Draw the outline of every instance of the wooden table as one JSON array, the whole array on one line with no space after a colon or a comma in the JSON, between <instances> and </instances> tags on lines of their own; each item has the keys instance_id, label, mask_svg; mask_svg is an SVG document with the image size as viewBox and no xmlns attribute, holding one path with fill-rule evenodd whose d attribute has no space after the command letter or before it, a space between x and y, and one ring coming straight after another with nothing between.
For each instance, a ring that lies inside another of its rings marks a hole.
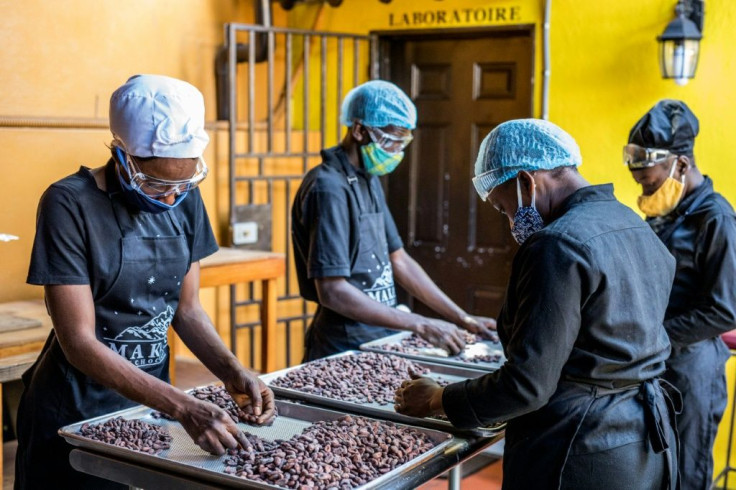
<instances>
[{"instance_id":1,"label":"wooden table","mask_svg":"<svg viewBox=\"0 0 736 490\"><path fill-rule=\"evenodd\" d=\"M15 317L37 320L39 326L25 329L0 332L0 420L2 417L2 383L18 380L24 371L28 369L35 361L51 329L51 320L47 313L43 300L27 300L0 304L0 315L8 315ZM0 431L0 472L2 472L2 435Z\"/></svg>"},{"instance_id":2,"label":"wooden table","mask_svg":"<svg viewBox=\"0 0 736 490\"><path fill-rule=\"evenodd\" d=\"M52 327L52 323L45 306L43 299L29 300L4 303L0 303L0 313L39 321L40 325L36 327L10 331L0 333L0 359L15 355L40 352Z\"/></svg>"},{"instance_id":3,"label":"wooden table","mask_svg":"<svg viewBox=\"0 0 736 490\"><path fill-rule=\"evenodd\" d=\"M221 247L218 252L200 262L201 269L200 278L200 287L208 287L239 284L255 281L261 281L262 297L260 317L262 329L261 348L261 372L265 373L276 370L276 359L275 352L277 347L274 342L277 321L276 307L277 299L276 280L285 274L286 267L284 254L278 253Z\"/></svg>"}]
</instances>

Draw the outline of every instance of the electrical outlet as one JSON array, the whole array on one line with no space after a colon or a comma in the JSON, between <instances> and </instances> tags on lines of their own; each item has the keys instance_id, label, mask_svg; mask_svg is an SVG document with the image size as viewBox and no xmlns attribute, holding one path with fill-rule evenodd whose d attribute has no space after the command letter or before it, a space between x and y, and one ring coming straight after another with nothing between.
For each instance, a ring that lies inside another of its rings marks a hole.
<instances>
[{"instance_id":1,"label":"electrical outlet","mask_svg":"<svg viewBox=\"0 0 736 490\"><path fill-rule=\"evenodd\" d=\"M239 245L258 243L258 223L254 221L248 222L241 222L233 224L233 245Z\"/></svg>"}]
</instances>

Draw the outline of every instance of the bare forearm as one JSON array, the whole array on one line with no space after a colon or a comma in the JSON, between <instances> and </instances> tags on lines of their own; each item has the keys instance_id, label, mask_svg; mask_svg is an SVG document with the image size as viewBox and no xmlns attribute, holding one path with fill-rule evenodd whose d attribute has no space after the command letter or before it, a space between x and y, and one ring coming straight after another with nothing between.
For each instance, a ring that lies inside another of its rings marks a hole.
<instances>
[{"instance_id":1,"label":"bare forearm","mask_svg":"<svg viewBox=\"0 0 736 490\"><path fill-rule=\"evenodd\" d=\"M202 310L195 310L187 311L180 308L173 322L174 329L185 344L200 361L220 380L226 381L235 369L244 369L237 359L227 348L212 324L207 314Z\"/></svg>"},{"instance_id":2,"label":"bare forearm","mask_svg":"<svg viewBox=\"0 0 736 490\"><path fill-rule=\"evenodd\" d=\"M417 320L414 315L382 304L374 300L358 289L346 282L320 288L320 304L348 318L370 325L377 325L400 330L416 331Z\"/></svg>"}]
</instances>

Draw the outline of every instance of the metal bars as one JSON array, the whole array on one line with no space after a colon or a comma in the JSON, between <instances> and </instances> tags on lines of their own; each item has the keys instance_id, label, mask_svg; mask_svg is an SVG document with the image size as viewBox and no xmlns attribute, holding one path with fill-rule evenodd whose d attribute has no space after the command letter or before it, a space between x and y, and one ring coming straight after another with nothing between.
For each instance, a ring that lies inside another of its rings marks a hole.
<instances>
[{"instance_id":1,"label":"metal bars","mask_svg":"<svg viewBox=\"0 0 736 490\"><path fill-rule=\"evenodd\" d=\"M304 173L320 162L319 150L338 144L344 129L339 122L339 112L342 99L347 90L375 76L375 69L368 62L376 52L376 39L362 35L240 24L225 24L225 40L228 50L228 88L230 104L228 158L229 180L229 217L231 231L237 220L237 210L251 206L268 205L272 211L271 222L271 248L286 255L287 269L285 280L279 284L278 307L279 342L283 340L286 367L302 359L293 359L293 347L303 344L303 335L311 315L310 307L300 297L295 277L290 232L290 208L296 191ZM248 286L231 286L231 349L238 355L238 332L247 328L247 359L240 359L252 366L256 365L259 319L253 307L260 304L258 287ZM249 60L240 68L235 61L238 42L248 44ZM256 43L265 33L267 60L256 63Z\"/></svg>"}]
</instances>

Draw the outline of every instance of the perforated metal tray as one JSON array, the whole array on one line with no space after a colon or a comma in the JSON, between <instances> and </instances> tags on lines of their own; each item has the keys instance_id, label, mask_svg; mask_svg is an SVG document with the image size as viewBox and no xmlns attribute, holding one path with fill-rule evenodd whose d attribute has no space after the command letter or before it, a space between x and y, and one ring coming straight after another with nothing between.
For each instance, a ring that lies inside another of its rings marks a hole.
<instances>
[{"instance_id":1,"label":"perforated metal tray","mask_svg":"<svg viewBox=\"0 0 736 490\"><path fill-rule=\"evenodd\" d=\"M319 405L396 422L469 436L478 437L491 437L499 433L506 425L502 423L487 427L467 430L455 428L449 421L435 418L421 418L404 415L396 412L393 403L382 405L376 402L368 403L361 403L342 400L273 385L274 381L292 371L297 370L310 363L305 363L274 372L259 376L274 392L277 396ZM483 376L488 371L474 369L466 365L462 367L452 366L417 360L413 360L415 364L430 370L426 376L436 380L443 379L451 383L458 382ZM337 359L346 356L360 355L361 351L346 351L321 360ZM385 350L380 354L389 355Z\"/></svg>"},{"instance_id":2,"label":"perforated metal tray","mask_svg":"<svg viewBox=\"0 0 736 490\"><path fill-rule=\"evenodd\" d=\"M178 422L164 419L156 419L151 416L152 411L149 407L139 406L62 427L58 432L70 444L129 461L163 469L182 475L186 475L210 482L250 488L275 489L282 488L276 486L224 473L226 456L216 456L208 454L197 446ZM124 419L139 419L149 423L165 427L173 437L171 448L156 455L151 455L89 439L79 435L79 428L85 423L94 424L101 423L121 415ZM346 414L323 408L292 403L277 399L278 416L272 425L267 427L256 427L244 424L237 424L244 431L270 441L290 439L317 421L329 421L338 419ZM356 488L363 489L380 485L397 476L418 468L443 452L455 440L451 434L426 428L411 427L419 432L424 434L435 444L434 448L362 486ZM401 426L406 424L395 424Z\"/></svg>"},{"instance_id":3,"label":"perforated metal tray","mask_svg":"<svg viewBox=\"0 0 736 490\"><path fill-rule=\"evenodd\" d=\"M410 359L458 367L475 369L492 372L500 368L505 361L505 357L500 342L495 342L488 340L482 340L471 345L466 345L463 355L471 355L475 351L482 353L488 352L498 354L501 358L496 362L475 362L464 360L461 354L454 356L449 356L440 349L431 348L414 353L397 352L384 349L388 345L399 345L403 339L413 336L413 332L401 332L396 334L387 336L361 345L360 350L401 356Z\"/></svg>"}]
</instances>

